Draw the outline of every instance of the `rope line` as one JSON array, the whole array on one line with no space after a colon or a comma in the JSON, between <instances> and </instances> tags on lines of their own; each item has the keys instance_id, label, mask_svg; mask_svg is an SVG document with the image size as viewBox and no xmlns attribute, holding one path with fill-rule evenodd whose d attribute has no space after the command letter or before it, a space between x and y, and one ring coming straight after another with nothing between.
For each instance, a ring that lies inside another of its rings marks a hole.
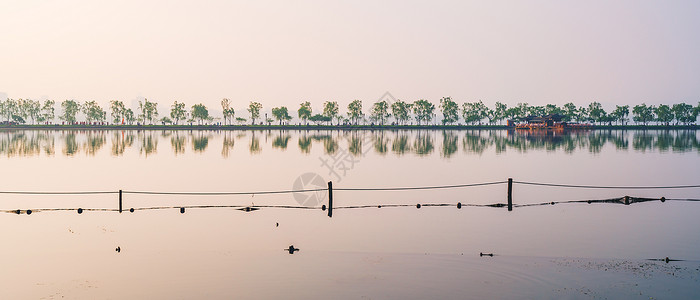
<instances>
[{"instance_id":1,"label":"rope line","mask_svg":"<svg viewBox=\"0 0 700 300\"><path fill-rule=\"evenodd\" d=\"M555 187L576 188L599 189L672 189L695 188L700 188L700 185L689 185L667 186L604 186L582 185L561 184L545 183L528 182L518 181L513 181L513 183L528 185L542 186Z\"/></svg>"},{"instance_id":2,"label":"rope line","mask_svg":"<svg viewBox=\"0 0 700 300\"><path fill-rule=\"evenodd\" d=\"M38 195L85 195L106 194L118 194L118 191L86 191L70 192L44 191L0 191L0 194L15 194Z\"/></svg>"},{"instance_id":3,"label":"rope line","mask_svg":"<svg viewBox=\"0 0 700 300\"><path fill-rule=\"evenodd\" d=\"M325 207L311 206L271 205L253 205L249 206L243 205L185 205L183 206L158 206L131 208L135 211L177 209L183 208L188 209L229 208L240 210L244 210L248 208L252 211L264 208L281 209L325 210ZM625 204L624 197L620 198L601 199L591 200L566 200L547 202L523 204L513 204L513 207L530 207L545 206L557 204L579 204L586 203L591 204L595 203L604 204ZM419 204L422 207L471 207L494 208L502 208L508 205L504 203L481 204L473 203L459 203L431 203ZM344 206L334 207L334 209L400 208L403 207L417 207L418 204L375 204L376 205L364 205ZM33 213L45 211L77 211L79 208L42 208L29 210ZM661 198L635 198L631 197L627 200L629 204L657 201L661 201ZM113 208L80 208L84 211L95 211L116 212L120 210ZM694 202L700 202L700 199L684 198L670 198L663 201ZM15 209L17 210L0 210L0 212L15 214L28 214L28 210ZM124 209L124 212L129 212L131 209Z\"/></svg>"},{"instance_id":4,"label":"rope line","mask_svg":"<svg viewBox=\"0 0 700 300\"><path fill-rule=\"evenodd\" d=\"M508 183L506 181L499 181L495 182L478 183L470 184L449 185L439 186L434 186L412 187L401 187L379 188L334 188L333 191L391 191L414 190L423 190L438 189L459 188L468 187L483 186Z\"/></svg>"},{"instance_id":5,"label":"rope line","mask_svg":"<svg viewBox=\"0 0 700 300\"><path fill-rule=\"evenodd\" d=\"M122 194L160 195L183 196L214 196L237 195L254 195L300 193L326 191L329 189L323 188L318 188L314 189L289 190L271 191L233 192L177 192L155 191L139 191L123 190ZM700 188L700 185L653 186L607 186L585 185L562 184L518 181L513 181L513 183L518 184L538 186L571 188L600 189L675 189ZM507 183L507 181L496 181L492 182L463 184L434 186L404 187L368 188L335 188L334 191L394 191L446 189L472 187L494 185ZM120 191L0 191L0 194L48 195L86 195L109 194L118 194Z\"/></svg>"},{"instance_id":6,"label":"rope line","mask_svg":"<svg viewBox=\"0 0 700 300\"><path fill-rule=\"evenodd\" d=\"M172 195L177 196L181 195L198 196L212 196L235 195L252 195L275 194L298 193L310 192L327 191L327 188L319 188L317 189L288 190L276 191L269 191L247 192L172 192L150 191L122 191L123 194L131 194L154 195Z\"/></svg>"}]
</instances>

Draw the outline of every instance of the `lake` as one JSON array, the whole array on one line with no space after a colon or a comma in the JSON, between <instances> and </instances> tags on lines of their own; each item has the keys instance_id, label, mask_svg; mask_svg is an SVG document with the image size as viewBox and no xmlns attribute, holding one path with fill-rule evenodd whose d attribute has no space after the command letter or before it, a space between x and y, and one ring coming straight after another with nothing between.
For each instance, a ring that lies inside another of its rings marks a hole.
<instances>
[{"instance_id":1,"label":"lake","mask_svg":"<svg viewBox=\"0 0 700 300\"><path fill-rule=\"evenodd\" d=\"M6 259L0 277L7 298L234 298L476 298L699 298L696 286L700 275L700 202L700 188L641 189L632 187L670 187L700 184L700 147L697 130L600 130L569 132L523 132L504 130L226 130L212 131L158 130L1 130L0 135L0 193L0 217L0 228L5 239L0 254ZM333 183L333 217L320 207L328 205L327 181ZM508 178L513 178L513 211L507 211ZM623 204L624 195L640 200L667 199ZM119 190L123 190L123 212L119 214ZM526 183L584 186L588 188L536 185ZM301 250L291 255L285 250L292 244ZM100 192L93 194L58 194L54 192ZM655 261L667 257L683 261ZM608 202L585 201L615 199ZM245 207L260 208L246 212Z\"/></svg>"}]
</instances>

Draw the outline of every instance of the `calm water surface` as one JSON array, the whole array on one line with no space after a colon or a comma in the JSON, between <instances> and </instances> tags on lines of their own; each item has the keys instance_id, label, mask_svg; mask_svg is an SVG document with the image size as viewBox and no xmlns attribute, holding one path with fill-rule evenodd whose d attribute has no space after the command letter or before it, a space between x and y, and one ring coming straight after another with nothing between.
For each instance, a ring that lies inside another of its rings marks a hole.
<instances>
[{"instance_id":1,"label":"calm water surface","mask_svg":"<svg viewBox=\"0 0 700 300\"><path fill-rule=\"evenodd\" d=\"M408 204L412 207L388 208L336 209L330 219L322 209L265 208L248 213L232 208L189 208L181 215L179 206L294 206L317 207L328 203L325 192L298 194L199 196L124 194L124 208L136 208L135 213L106 211L75 212L76 208L116 210L118 195L32 195L0 194L0 229L5 239L0 254L6 258L0 280L12 298L189 298L201 296L212 298L329 297L352 298L482 298L494 295L501 298L584 298L595 295L696 296L687 286L697 283L700 254L700 203L676 201L637 203L629 206L614 204L562 204L516 208L510 213L503 207L454 207L455 203L480 204L506 203L506 184L466 188L411 191L334 191L334 206ZM116 131L20 131L0 130L0 191L110 191L235 192L288 190L321 186L331 180L335 189L433 186L513 180L566 184L614 186L698 185L700 178L700 148L697 131L597 131L573 133L528 134L509 131ZM519 204L612 198L624 196L677 199L700 198L700 189L629 190L556 188L515 184L514 203ZM685 277L666 274L666 263L651 263L643 259L667 257L690 260L678 263ZM629 261L653 264L641 277L624 264ZM674 288L667 291L644 280L662 280ZM303 250L291 256L282 250L292 244ZM418 204L451 204L453 206L416 208ZM495 257L478 257L480 252L496 253ZM175 207L170 209L139 210L156 207ZM31 215L14 211L32 209Z\"/></svg>"}]
</instances>

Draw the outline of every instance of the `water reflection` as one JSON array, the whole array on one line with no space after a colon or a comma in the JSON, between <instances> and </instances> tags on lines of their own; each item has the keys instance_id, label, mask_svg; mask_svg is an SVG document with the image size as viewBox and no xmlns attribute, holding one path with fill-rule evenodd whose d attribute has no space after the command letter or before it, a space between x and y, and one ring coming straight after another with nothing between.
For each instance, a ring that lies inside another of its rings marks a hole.
<instances>
[{"instance_id":1,"label":"water reflection","mask_svg":"<svg viewBox=\"0 0 700 300\"><path fill-rule=\"evenodd\" d=\"M230 152L233 148L235 143L235 138L232 132L224 132L223 134L222 132L223 138L223 142L222 149L221 153L222 157L226 158L230 156Z\"/></svg>"},{"instance_id":2,"label":"water reflection","mask_svg":"<svg viewBox=\"0 0 700 300\"><path fill-rule=\"evenodd\" d=\"M196 131L191 133L192 139L192 144L194 152L204 152L206 149L208 145L210 137L209 132L201 131Z\"/></svg>"},{"instance_id":3,"label":"water reflection","mask_svg":"<svg viewBox=\"0 0 700 300\"><path fill-rule=\"evenodd\" d=\"M73 156L80 153L90 156L96 155L104 148L109 148L111 156L121 156L132 149L145 157L157 154L159 140L169 140L172 151L177 155L184 154L189 146L195 153L203 153L209 150L209 144L222 145L221 152L222 157L229 157L237 139L246 142L250 154L260 154L266 146L283 151L296 149L303 154L310 154L317 143L324 155L333 155L341 150L357 157L371 150L383 156L390 152L397 156L409 154L420 156L432 155L437 147L439 156L447 159L461 153L465 155L480 155L487 152L503 153L509 151L525 152L530 151L562 151L569 154L578 151L598 153L608 146L621 151L651 152L679 152L700 151L697 130L600 130L566 133L546 131L537 132L498 130L416 130L334 131L315 130L309 131L280 130L252 131L174 131L123 130L117 131L95 130L8 130L0 132L0 155L8 157L22 156L55 155L57 144L63 156ZM290 147L289 141L297 141L296 147Z\"/></svg>"},{"instance_id":4,"label":"water reflection","mask_svg":"<svg viewBox=\"0 0 700 300\"><path fill-rule=\"evenodd\" d=\"M249 146L249 150L251 154L259 154L262 150L262 148L260 146L260 141L258 137L256 136L256 132L254 131L253 130Z\"/></svg>"},{"instance_id":5,"label":"water reflection","mask_svg":"<svg viewBox=\"0 0 700 300\"><path fill-rule=\"evenodd\" d=\"M187 142L187 137L184 133L177 131L173 132L170 137L171 146L175 155L178 156L176 155L184 154Z\"/></svg>"},{"instance_id":6,"label":"water reflection","mask_svg":"<svg viewBox=\"0 0 700 300\"><path fill-rule=\"evenodd\" d=\"M298 145L301 152L305 154L309 154L311 150L312 140L308 135L304 134L303 134L299 136Z\"/></svg>"},{"instance_id":7,"label":"water reflection","mask_svg":"<svg viewBox=\"0 0 700 300\"><path fill-rule=\"evenodd\" d=\"M157 153L158 141L157 132L153 131L137 131L137 137L139 141L139 153L144 155L147 157Z\"/></svg>"},{"instance_id":8,"label":"water reflection","mask_svg":"<svg viewBox=\"0 0 700 300\"><path fill-rule=\"evenodd\" d=\"M132 147L134 140L134 136L133 132L129 131L116 131L112 133L111 145L112 143L111 152L112 156L119 156L123 155L126 149Z\"/></svg>"},{"instance_id":9,"label":"water reflection","mask_svg":"<svg viewBox=\"0 0 700 300\"><path fill-rule=\"evenodd\" d=\"M418 131L414 143L414 150L417 155L422 156L428 155L432 152L434 147L433 144L432 136L430 131Z\"/></svg>"},{"instance_id":10,"label":"water reflection","mask_svg":"<svg viewBox=\"0 0 700 300\"><path fill-rule=\"evenodd\" d=\"M286 131L279 131L279 134L275 136L275 137L272 143L272 147L274 148L278 148L284 150L288 147L288 143L291 138L290 134Z\"/></svg>"}]
</instances>

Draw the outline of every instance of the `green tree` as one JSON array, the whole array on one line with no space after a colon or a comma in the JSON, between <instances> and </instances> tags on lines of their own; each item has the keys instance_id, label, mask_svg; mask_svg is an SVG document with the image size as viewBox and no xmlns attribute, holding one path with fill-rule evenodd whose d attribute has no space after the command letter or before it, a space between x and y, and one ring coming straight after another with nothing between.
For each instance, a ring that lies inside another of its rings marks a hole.
<instances>
[{"instance_id":1,"label":"green tree","mask_svg":"<svg viewBox=\"0 0 700 300\"><path fill-rule=\"evenodd\" d=\"M197 121L200 126L204 121L209 121L212 119L209 115L208 108L207 110L206 106L200 103L201 104L196 104L191 107L190 115L192 119L193 120Z\"/></svg>"},{"instance_id":2,"label":"green tree","mask_svg":"<svg viewBox=\"0 0 700 300\"><path fill-rule=\"evenodd\" d=\"M73 100L66 100L61 103L61 106L63 111L59 118L69 124L72 124L76 122L76 116L79 111L80 111L80 107L79 103Z\"/></svg>"},{"instance_id":3,"label":"green tree","mask_svg":"<svg viewBox=\"0 0 700 300\"><path fill-rule=\"evenodd\" d=\"M323 114L322 115L328 118L330 123L332 123L333 119L338 119L339 115L339 107L337 102L335 101L325 101L324 104Z\"/></svg>"},{"instance_id":4,"label":"green tree","mask_svg":"<svg viewBox=\"0 0 700 300\"><path fill-rule=\"evenodd\" d=\"M310 102L307 101L300 104L300 108L298 110L298 116L303 122L304 123L308 124L309 119L312 115L312 108Z\"/></svg>"},{"instance_id":5,"label":"green tree","mask_svg":"<svg viewBox=\"0 0 700 300\"><path fill-rule=\"evenodd\" d=\"M42 122L46 122L53 123L53 122L55 118L55 101L47 99L48 100L45 100L41 110L41 116Z\"/></svg>"},{"instance_id":6,"label":"green tree","mask_svg":"<svg viewBox=\"0 0 700 300\"><path fill-rule=\"evenodd\" d=\"M132 125L136 120L133 110L130 108L129 108L124 111L124 118L126 122L128 125Z\"/></svg>"},{"instance_id":7,"label":"green tree","mask_svg":"<svg viewBox=\"0 0 700 300\"><path fill-rule=\"evenodd\" d=\"M247 120L244 118L240 117L236 117L236 122L240 123L238 124L240 125L246 122Z\"/></svg>"},{"instance_id":8,"label":"green tree","mask_svg":"<svg viewBox=\"0 0 700 300\"><path fill-rule=\"evenodd\" d=\"M546 113L546 108L543 106L531 106L527 108L528 113L526 113L530 116L544 116Z\"/></svg>"},{"instance_id":9,"label":"green tree","mask_svg":"<svg viewBox=\"0 0 700 300\"><path fill-rule=\"evenodd\" d=\"M518 120L519 118L519 111L518 107L511 107L506 109L505 115L508 120Z\"/></svg>"},{"instance_id":10,"label":"green tree","mask_svg":"<svg viewBox=\"0 0 700 300\"><path fill-rule=\"evenodd\" d=\"M174 101L173 105L171 107L170 116L171 118L174 122L174 124L178 125L180 120L184 120L187 119L187 112L185 109L185 103Z\"/></svg>"},{"instance_id":11,"label":"green tree","mask_svg":"<svg viewBox=\"0 0 700 300\"><path fill-rule=\"evenodd\" d=\"M480 100L481 101L470 103L464 103L462 106L462 115L465 121L465 123L470 124L479 123L480 125L482 120L488 116L488 109L484 103Z\"/></svg>"},{"instance_id":12,"label":"green tree","mask_svg":"<svg viewBox=\"0 0 700 300\"><path fill-rule=\"evenodd\" d=\"M355 100L348 104L348 113L347 113L350 120L356 125L358 124L358 120L362 119L364 116L364 114L362 110L362 102L359 100Z\"/></svg>"},{"instance_id":13,"label":"green tree","mask_svg":"<svg viewBox=\"0 0 700 300\"><path fill-rule=\"evenodd\" d=\"M397 101L391 104L392 115L393 115L398 125L404 124L410 120L410 115L412 108L413 104L407 103L401 100L397 100Z\"/></svg>"},{"instance_id":14,"label":"green tree","mask_svg":"<svg viewBox=\"0 0 700 300\"><path fill-rule=\"evenodd\" d=\"M105 121L106 117L106 112L94 101L89 101L80 107L82 111L85 116L86 121L89 123L97 122L101 122Z\"/></svg>"},{"instance_id":15,"label":"green tree","mask_svg":"<svg viewBox=\"0 0 700 300\"><path fill-rule=\"evenodd\" d=\"M139 101L139 106L140 112L139 119L145 124L147 120L151 125L158 117L157 104L157 103L149 101L145 98L143 102Z\"/></svg>"},{"instance_id":16,"label":"green tree","mask_svg":"<svg viewBox=\"0 0 700 300\"><path fill-rule=\"evenodd\" d=\"M574 104L570 102L565 104L563 109L563 113L565 117L564 120L567 121L572 121L577 119L578 117L578 110L575 104Z\"/></svg>"},{"instance_id":17,"label":"green tree","mask_svg":"<svg viewBox=\"0 0 700 300\"><path fill-rule=\"evenodd\" d=\"M0 100L0 116L2 116L7 122L7 118L6 113L7 115L6 101L4 100ZM6 100L9 101L9 99Z\"/></svg>"},{"instance_id":18,"label":"green tree","mask_svg":"<svg viewBox=\"0 0 700 300\"><path fill-rule=\"evenodd\" d=\"M318 125L323 122L329 122L332 120L331 118L320 114L317 114L310 117L309 120L313 122L317 125Z\"/></svg>"},{"instance_id":19,"label":"green tree","mask_svg":"<svg viewBox=\"0 0 700 300\"><path fill-rule=\"evenodd\" d=\"M600 103L594 101L594 102L590 103L587 112L588 110L588 116L590 121L600 123L604 120L607 113L605 111Z\"/></svg>"},{"instance_id":20,"label":"green tree","mask_svg":"<svg viewBox=\"0 0 700 300\"><path fill-rule=\"evenodd\" d=\"M8 98L5 102L4 111L4 115L7 121L11 121L13 120L13 116L19 115L21 114L19 110L20 106L19 101L12 99Z\"/></svg>"},{"instance_id":21,"label":"green tree","mask_svg":"<svg viewBox=\"0 0 700 300\"><path fill-rule=\"evenodd\" d=\"M545 111L544 114L547 115L557 114L560 115L564 115L564 110L556 105L554 104L548 104L544 106Z\"/></svg>"},{"instance_id":22,"label":"green tree","mask_svg":"<svg viewBox=\"0 0 700 300\"><path fill-rule=\"evenodd\" d=\"M111 102L110 100L110 109L111 113L110 114L112 118L113 124L118 124L122 123L126 109L126 108L123 102L121 101L116 100L112 100Z\"/></svg>"},{"instance_id":23,"label":"green tree","mask_svg":"<svg viewBox=\"0 0 700 300\"><path fill-rule=\"evenodd\" d=\"M416 120L419 126L424 121L427 125L431 122L434 116L434 112L435 106L427 100L421 99L414 102L412 106L414 115Z\"/></svg>"},{"instance_id":24,"label":"green tree","mask_svg":"<svg viewBox=\"0 0 700 300\"><path fill-rule=\"evenodd\" d=\"M669 106L664 104L662 104L657 107L654 108L654 112L656 116L656 121L663 124L668 126L670 122L674 121L674 116L673 112Z\"/></svg>"},{"instance_id":25,"label":"green tree","mask_svg":"<svg viewBox=\"0 0 700 300\"><path fill-rule=\"evenodd\" d=\"M280 125L282 125L282 122L285 121L291 120L292 118L288 113L288 111L287 107L283 106L281 107L273 108L272 111L274 118L278 120Z\"/></svg>"},{"instance_id":26,"label":"green tree","mask_svg":"<svg viewBox=\"0 0 700 300\"><path fill-rule=\"evenodd\" d=\"M255 120L259 118L260 116L260 112L262 108L262 104L261 104L257 102L250 102L248 109L247 108L248 111L251 115L252 124L254 125L255 124Z\"/></svg>"},{"instance_id":27,"label":"green tree","mask_svg":"<svg viewBox=\"0 0 700 300\"><path fill-rule=\"evenodd\" d=\"M459 108L458 104L451 99L451 97L444 97L440 99L440 103L439 105L443 115L442 124L451 124L457 122L459 119Z\"/></svg>"},{"instance_id":28,"label":"green tree","mask_svg":"<svg viewBox=\"0 0 700 300\"><path fill-rule=\"evenodd\" d=\"M494 115L495 120L500 123L501 121L507 117L506 111L508 110L507 105L500 102L496 102L495 104Z\"/></svg>"},{"instance_id":29,"label":"green tree","mask_svg":"<svg viewBox=\"0 0 700 300\"><path fill-rule=\"evenodd\" d=\"M634 106L632 111L633 115L633 120L638 123L640 123L640 122L645 125L654 119L654 113L653 115L654 107L652 106L648 106L644 103L642 103L642 104Z\"/></svg>"},{"instance_id":30,"label":"green tree","mask_svg":"<svg viewBox=\"0 0 700 300\"><path fill-rule=\"evenodd\" d=\"M231 106L230 108L231 101L227 98L223 98L221 102L221 104L223 112L224 125L228 124L232 124L231 123L235 116L235 111Z\"/></svg>"},{"instance_id":31,"label":"green tree","mask_svg":"<svg viewBox=\"0 0 700 300\"><path fill-rule=\"evenodd\" d=\"M386 100L382 100L373 104L370 118L377 121L379 124L384 125L386 121L391 115L388 111L389 109L389 105L387 101Z\"/></svg>"},{"instance_id":32,"label":"green tree","mask_svg":"<svg viewBox=\"0 0 700 300\"><path fill-rule=\"evenodd\" d=\"M30 119L31 119L33 124L35 123L37 119L40 119L41 105L42 104L38 101L28 99L24 101L23 105L26 116Z\"/></svg>"},{"instance_id":33,"label":"green tree","mask_svg":"<svg viewBox=\"0 0 700 300\"><path fill-rule=\"evenodd\" d=\"M677 123L689 124L695 121L696 117L697 116L693 116L693 106L685 103L680 103L678 104L674 104L671 109L675 117ZM692 116L692 121L691 119Z\"/></svg>"},{"instance_id":34,"label":"green tree","mask_svg":"<svg viewBox=\"0 0 700 300\"><path fill-rule=\"evenodd\" d=\"M28 119L28 115L26 110L27 106L26 104L27 100L21 98L19 99L18 99L15 105L15 111L14 115L21 117L22 122L20 123L25 123L26 119ZM19 119L14 119L17 120Z\"/></svg>"},{"instance_id":35,"label":"green tree","mask_svg":"<svg viewBox=\"0 0 700 300\"><path fill-rule=\"evenodd\" d=\"M614 121L619 122L624 126L625 122L626 121L629 114L629 105L626 105L622 106L616 106L616 108L611 114L613 117Z\"/></svg>"},{"instance_id":36,"label":"green tree","mask_svg":"<svg viewBox=\"0 0 700 300\"><path fill-rule=\"evenodd\" d=\"M518 117L522 119L528 117L530 113L530 107L528 103L519 103L516 105L517 111L516 109L517 114L517 118Z\"/></svg>"},{"instance_id":37,"label":"green tree","mask_svg":"<svg viewBox=\"0 0 700 300\"><path fill-rule=\"evenodd\" d=\"M579 107L577 110L578 114L577 112L576 118L577 122L580 122L589 120L589 112L587 108L583 107Z\"/></svg>"}]
</instances>

